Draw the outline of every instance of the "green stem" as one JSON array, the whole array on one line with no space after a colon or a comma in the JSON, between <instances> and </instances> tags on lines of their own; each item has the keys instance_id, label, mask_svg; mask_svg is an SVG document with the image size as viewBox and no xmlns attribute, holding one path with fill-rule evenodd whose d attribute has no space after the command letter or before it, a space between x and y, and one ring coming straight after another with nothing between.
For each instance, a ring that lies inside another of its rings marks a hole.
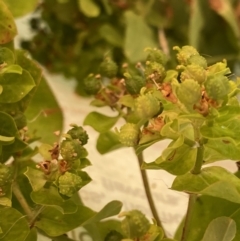
<instances>
[{"instance_id":1,"label":"green stem","mask_svg":"<svg viewBox=\"0 0 240 241\"><path fill-rule=\"evenodd\" d=\"M181 240L182 241L188 240L187 239L187 237L190 230L191 219L192 217L194 205L197 198L197 195L195 194L189 194L189 199L187 211L186 215L185 222L183 229Z\"/></svg>"},{"instance_id":2,"label":"green stem","mask_svg":"<svg viewBox=\"0 0 240 241\"><path fill-rule=\"evenodd\" d=\"M194 206L197 198L197 194L189 194L189 199L187 211L184 225L182 233L181 241L186 241L190 230L190 226L192 218ZM200 174L203 161L204 148L202 144L200 144L200 145L197 149L197 155L195 164L191 172L192 174L196 175Z\"/></svg>"},{"instance_id":3,"label":"green stem","mask_svg":"<svg viewBox=\"0 0 240 241\"><path fill-rule=\"evenodd\" d=\"M31 229L34 225L34 223L37 218L43 210L45 207L46 206L40 206L40 207L37 211L32 214L32 217L29 222L30 227Z\"/></svg>"},{"instance_id":4,"label":"green stem","mask_svg":"<svg viewBox=\"0 0 240 241\"><path fill-rule=\"evenodd\" d=\"M154 203L154 201L150 190L150 186L148 180L146 170L142 169L141 170L141 166L144 160L142 152L137 156L137 157L139 165L141 176L143 183L145 192L149 205L150 208L153 216L156 221L158 226L162 227L163 231L163 226L160 219ZM166 237L165 232L164 232L164 236Z\"/></svg>"},{"instance_id":5,"label":"green stem","mask_svg":"<svg viewBox=\"0 0 240 241\"><path fill-rule=\"evenodd\" d=\"M12 190L15 196L23 209L27 216L28 220L31 220L33 215L32 211L27 202L20 189L19 185L15 182L14 181L12 188Z\"/></svg>"}]
</instances>

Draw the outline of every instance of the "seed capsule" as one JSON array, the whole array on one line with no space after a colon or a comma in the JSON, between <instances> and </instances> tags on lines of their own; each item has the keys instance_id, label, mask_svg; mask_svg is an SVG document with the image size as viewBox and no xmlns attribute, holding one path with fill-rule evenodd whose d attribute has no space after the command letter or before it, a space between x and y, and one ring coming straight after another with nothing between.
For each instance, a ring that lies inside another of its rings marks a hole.
<instances>
[{"instance_id":1,"label":"seed capsule","mask_svg":"<svg viewBox=\"0 0 240 241\"><path fill-rule=\"evenodd\" d=\"M159 101L150 93L148 93L144 95L141 95L137 98L134 101L134 111L140 119L147 120L153 117L159 113L160 109L160 105Z\"/></svg>"},{"instance_id":2,"label":"seed capsule","mask_svg":"<svg viewBox=\"0 0 240 241\"><path fill-rule=\"evenodd\" d=\"M214 75L208 77L206 82L204 84L208 97L212 98L214 100L220 100L222 99L229 93L230 87L229 83L228 78L222 75Z\"/></svg>"},{"instance_id":3,"label":"seed capsule","mask_svg":"<svg viewBox=\"0 0 240 241\"><path fill-rule=\"evenodd\" d=\"M64 160L67 161L67 162L76 160L82 158L86 157L88 155L87 151L81 144L77 139L71 140L67 139L67 140L62 141L60 148L60 152Z\"/></svg>"},{"instance_id":4,"label":"seed capsule","mask_svg":"<svg viewBox=\"0 0 240 241\"><path fill-rule=\"evenodd\" d=\"M118 70L118 66L117 65L113 60L109 58L105 58L103 62L100 64L100 68L99 70L101 75L105 77L111 78L116 77L116 75Z\"/></svg>"},{"instance_id":5,"label":"seed capsule","mask_svg":"<svg viewBox=\"0 0 240 241\"><path fill-rule=\"evenodd\" d=\"M144 87L146 84L146 80L142 76L135 74L136 75L132 75L129 73L125 73L124 76L126 77L125 82L126 88L129 93L133 95L135 94L139 94L140 91L142 87Z\"/></svg>"},{"instance_id":6,"label":"seed capsule","mask_svg":"<svg viewBox=\"0 0 240 241\"><path fill-rule=\"evenodd\" d=\"M206 79L206 70L202 67L198 65L194 64L192 64L187 66L186 66L184 70L181 74L181 78L180 76L182 82L186 79L193 79L199 83L200 84L202 84Z\"/></svg>"},{"instance_id":7,"label":"seed capsule","mask_svg":"<svg viewBox=\"0 0 240 241\"><path fill-rule=\"evenodd\" d=\"M119 137L119 141L126 146L132 147L137 145L139 138L140 131L139 127L135 124L131 123L127 123L120 128Z\"/></svg>"},{"instance_id":8,"label":"seed capsule","mask_svg":"<svg viewBox=\"0 0 240 241\"><path fill-rule=\"evenodd\" d=\"M85 90L87 94L92 95L94 95L98 93L102 86L101 82L101 78L100 80L99 76L95 76L92 74L91 74L86 78L84 80L84 90Z\"/></svg>"},{"instance_id":9,"label":"seed capsule","mask_svg":"<svg viewBox=\"0 0 240 241\"><path fill-rule=\"evenodd\" d=\"M160 63L159 64L165 65L167 61L167 57L163 52L162 50L154 48L153 49L151 48L147 48L146 50L148 53L146 60L147 61Z\"/></svg>"},{"instance_id":10,"label":"seed capsule","mask_svg":"<svg viewBox=\"0 0 240 241\"><path fill-rule=\"evenodd\" d=\"M195 80L191 79L186 79L185 81L181 83L177 89L177 96L178 98L184 105L189 106L189 105L192 106L201 100L201 88L200 86Z\"/></svg>"},{"instance_id":11,"label":"seed capsule","mask_svg":"<svg viewBox=\"0 0 240 241\"><path fill-rule=\"evenodd\" d=\"M195 48L191 46L184 46L181 48L177 47L179 46L174 46L176 47L173 47L173 49L178 51L178 54L176 55L178 60L180 64L187 65L188 63L189 58L196 55L200 56L199 55L199 54Z\"/></svg>"},{"instance_id":12,"label":"seed capsule","mask_svg":"<svg viewBox=\"0 0 240 241\"><path fill-rule=\"evenodd\" d=\"M122 213L118 216L125 216L125 217L124 221L123 219L121 225L123 233L129 238L130 238L134 239L139 238L145 234L146 234L150 227L150 223L148 219L146 218L144 214L137 210L133 210L131 211Z\"/></svg>"},{"instance_id":13,"label":"seed capsule","mask_svg":"<svg viewBox=\"0 0 240 241\"><path fill-rule=\"evenodd\" d=\"M157 82L161 83L165 77L166 76L166 72L164 66L161 64L160 63L147 61L146 64L145 70L145 74L146 78L150 79L152 78Z\"/></svg>"},{"instance_id":14,"label":"seed capsule","mask_svg":"<svg viewBox=\"0 0 240 241\"><path fill-rule=\"evenodd\" d=\"M87 144L89 136L88 138L88 135L84 129L80 126L75 126L66 133L70 135L72 139L78 139L80 141L81 145L83 145Z\"/></svg>"}]
</instances>

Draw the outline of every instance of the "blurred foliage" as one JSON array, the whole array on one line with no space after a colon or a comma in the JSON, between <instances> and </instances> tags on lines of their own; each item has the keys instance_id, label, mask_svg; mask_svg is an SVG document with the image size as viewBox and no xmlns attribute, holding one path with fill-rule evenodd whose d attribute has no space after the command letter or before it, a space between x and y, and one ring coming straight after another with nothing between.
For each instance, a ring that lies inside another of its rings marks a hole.
<instances>
[{"instance_id":1,"label":"blurred foliage","mask_svg":"<svg viewBox=\"0 0 240 241\"><path fill-rule=\"evenodd\" d=\"M22 40L22 47L30 51L33 57L46 67L50 72L61 73L66 77L75 77L78 82L77 92L83 94L82 83L84 78L91 72L96 73L100 62L107 56L111 57L118 65L126 62L134 64L145 59L146 55L144 51L144 47L161 47L167 55L172 55L172 47L176 45L180 46L188 44L194 47L207 58L209 64L226 58L232 68L239 59L239 44L240 4L239 0L97 0L44 0L38 7L34 16L29 23L36 34L30 41Z\"/></svg>"}]
</instances>

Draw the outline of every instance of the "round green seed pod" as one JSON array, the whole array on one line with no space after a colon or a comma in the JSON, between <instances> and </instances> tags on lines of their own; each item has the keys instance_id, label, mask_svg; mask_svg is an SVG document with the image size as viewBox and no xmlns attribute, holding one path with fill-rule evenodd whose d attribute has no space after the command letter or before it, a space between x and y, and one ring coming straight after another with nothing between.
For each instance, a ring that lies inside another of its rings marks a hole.
<instances>
[{"instance_id":1,"label":"round green seed pod","mask_svg":"<svg viewBox=\"0 0 240 241\"><path fill-rule=\"evenodd\" d=\"M63 195L70 197L76 193L83 185L83 181L81 177L75 174L69 172L65 172L64 174L59 177L58 182L59 193L60 193Z\"/></svg>"},{"instance_id":2,"label":"round green seed pod","mask_svg":"<svg viewBox=\"0 0 240 241\"><path fill-rule=\"evenodd\" d=\"M191 79L187 79L179 85L176 92L177 92L177 96L178 98L184 105L189 106L189 105L192 106L200 101L202 93L201 91L201 87L195 80Z\"/></svg>"},{"instance_id":3,"label":"round green seed pod","mask_svg":"<svg viewBox=\"0 0 240 241\"><path fill-rule=\"evenodd\" d=\"M103 62L100 64L99 71L102 76L110 78L116 77L117 71L118 71L118 67L116 63L111 59L109 58L105 58Z\"/></svg>"},{"instance_id":4,"label":"round green seed pod","mask_svg":"<svg viewBox=\"0 0 240 241\"><path fill-rule=\"evenodd\" d=\"M158 100L150 93L148 93L144 95L141 95L134 100L134 111L139 118L145 120L147 120L153 117L159 113L160 109L160 104Z\"/></svg>"},{"instance_id":5,"label":"round green seed pod","mask_svg":"<svg viewBox=\"0 0 240 241\"><path fill-rule=\"evenodd\" d=\"M205 69L207 68L207 61L203 56L199 55L194 55L190 56L187 60L187 64L193 64L198 65Z\"/></svg>"},{"instance_id":6,"label":"round green seed pod","mask_svg":"<svg viewBox=\"0 0 240 241\"><path fill-rule=\"evenodd\" d=\"M101 81L101 80L97 75L97 77L92 74L91 74L86 78L85 78L83 82L84 86L84 90L85 90L87 94L92 95L94 95L98 93L102 86Z\"/></svg>"},{"instance_id":7,"label":"round green seed pod","mask_svg":"<svg viewBox=\"0 0 240 241\"><path fill-rule=\"evenodd\" d=\"M209 76L204 84L206 91L207 95L214 100L220 100L224 98L229 92L230 88L229 82L227 77L222 75L212 75L214 76Z\"/></svg>"},{"instance_id":8,"label":"round green seed pod","mask_svg":"<svg viewBox=\"0 0 240 241\"><path fill-rule=\"evenodd\" d=\"M139 94L142 87L144 87L146 84L146 80L142 76L135 74L136 75L132 75L129 73L124 73L125 78L126 76L125 82L126 88L129 93L133 95L135 94Z\"/></svg>"},{"instance_id":9,"label":"round green seed pod","mask_svg":"<svg viewBox=\"0 0 240 241\"><path fill-rule=\"evenodd\" d=\"M145 74L146 78L151 78L149 77L153 76L154 80L157 82L161 83L165 77L166 76L166 72L164 66L161 64L160 63L147 61L146 64L145 70Z\"/></svg>"},{"instance_id":10,"label":"round green seed pod","mask_svg":"<svg viewBox=\"0 0 240 241\"><path fill-rule=\"evenodd\" d=\"M64 160L69 161L67 162L72 161L82 158L86 157L88 154L86 149L82 146L80 142L76 139L71 140L67 139L68 140L63 140L60 147L60 152Z\"/></svg>"},{"instance_id":11,"label":"round green seed pod","mask_svg":"<svg viewBox=\"0 0 240 241\"><path fill-rule=\"evenodd\" d=\"M89 138L87 132L80 126L75 126L66 133L70 135L72 139L78 139L80 141L81 145L83 145L87 144Z\"/></svg>"},{"instance_id":12,"label":"round green seed pod","mask_svg":"<svg viewBox=\"0 0 240 241\"><path fill-rule=\"evenodd\" d=\"M163 52L162 50L155 48L147 48L146 50L148 53L146 60L147 61L160 63L159 64L165 65L167 61L167 57Z\"/></svg>"},{"instance_id":13,"label":"round green seed pod","mask_svg":"<svg viewBox=\"0 0 240 241\"><path fill-rule=\"evenodd\" d=\"M199 83L200 84L202 84L206 79L206 70L202 67L198 65L194 64L193 64L186 66L186 67L183 72L182 72L180 77L182 82L186 79L193 79Z\"/></svg>"},{"instance_id":14,"label":"round green seed pod","mask_svg":"<svg viewBox=\"0 0 240 241\"><path fill-rule=\"evenodd\" d=\"M132 147L137 145L139 139L140 131L139 127L135 124L131 123L126 123L120 128L119 137L119 141L126 146Z\"/></svg>"},{"instance_id":15,"label":"round green seed pod","mask_svg":"<svg viewBox=\"0 0 240 241\"><path fill-rule=\"evenodd\" d=\"M136 239L134 238L139 238L145 234L146 234L150 227L150 223L148 219L146 218L144 214L143 214L138 210L134 210L121 214L121 216L125 215L125 219L123 220L122 221L121 225L123 233L129 238Z\"/></svg>"},{"instance_id":16,"label":"round green seed pod","mask_svg":"<svg viewBox=\"0 0 240 241\"><path fill-rule=\"evenodd\" d=\"M181 48L177 47L179 46L174 46L176 47L173 47L173 49L178 51L178 54L176 55L178 60L180 64L187 65L189 58L195 55L199 55L198 51L195 48L191 46L184 46Z\"/></svg>"}]
</instances>

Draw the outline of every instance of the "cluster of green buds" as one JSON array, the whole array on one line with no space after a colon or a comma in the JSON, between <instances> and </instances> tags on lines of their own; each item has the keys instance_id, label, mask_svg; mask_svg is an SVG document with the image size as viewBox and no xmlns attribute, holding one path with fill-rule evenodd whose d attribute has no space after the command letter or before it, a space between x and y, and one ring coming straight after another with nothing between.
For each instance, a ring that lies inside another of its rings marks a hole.
<instances>
[{"instance_id":1,"label":"cluster of green buds","mask_svg":"<svg viewBox=\"0 0 240 241\"><path fill-rule=\"evenodd\" d=\"M59 144L55 144L53 147L49 145L43 144L39 149L40 153L45 159L45 161L38 163L38 167L44 172L47 182L54 183L58 188L60 194L70 197L77 191L91 180L81 169L91 164L87 158L88 153L84 146L88 140L88 136L85 130L80 126L73 124L71 129L64 135L65 139ZM83 179L87 177L88 181Z\"/></svg>"},{"instance_id":2,"label":"cluster of green buds","mask_svg":"<svg viewBox=\"0 0 240 241\"><path fill-rule=\"evenodd\" d=\"M109 106L113 109L119 112L119 116L123 117L127 123L117 130L119 140L123 145L136 147L140 144L163 138L166 134L165 129L161 131L168 121L173 121L173 116L167 116L166 111L171 110L175 113L192 114L200 114L203 118L214 114L216 110L227 104L228 100L236 88L236 84L228 79L227 75L231 73L225 60L207 67L207 61L204 57L200 55L196 49L190 46L183 46L182 48L174 47L177 52L176 57L179 64L173 69L168 69L168 59L162 51L158 49L146 49L147 53L145 64L138 63L134 68L130 65L124 63L122 70L117 69L115 63L108 58L101 64L100 73L95 76L91 75L86 80L86 86L90 86L91 83L87 84L87 81L94 77L97 84L98 89L95 93L95 100L91 103L96 106ZM101 78L101 86L99 83Z\"/></svg>"}]
</instances>

